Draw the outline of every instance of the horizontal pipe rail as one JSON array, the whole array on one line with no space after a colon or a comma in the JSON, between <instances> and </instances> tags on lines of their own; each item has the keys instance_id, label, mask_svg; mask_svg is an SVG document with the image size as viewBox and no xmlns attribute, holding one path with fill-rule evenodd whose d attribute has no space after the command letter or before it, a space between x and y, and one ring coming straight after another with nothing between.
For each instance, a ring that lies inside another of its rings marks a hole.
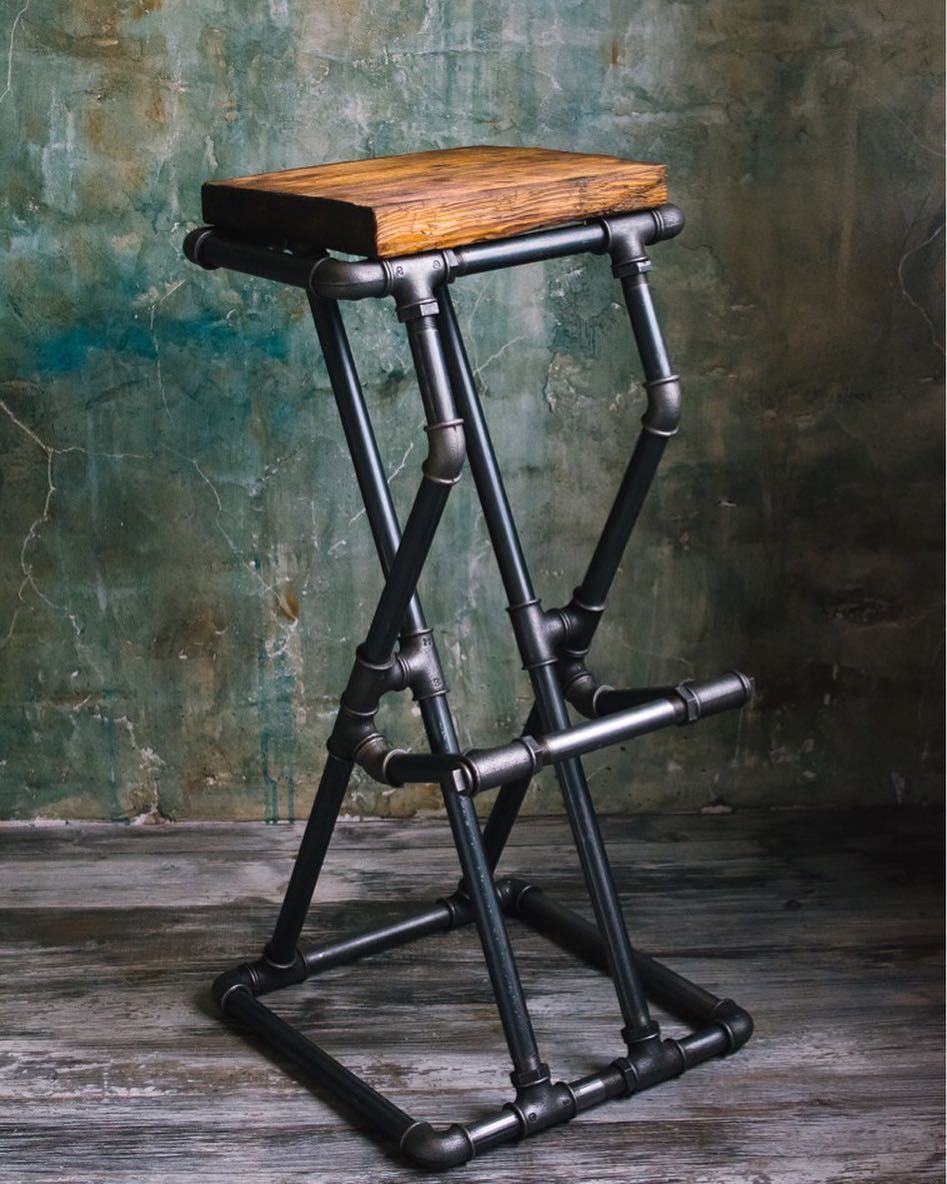
<instances>
[{"instance_id":1,"label":"horizontal pipe rail","mask_svg":"<svg viewBox=\"0 0 947 1184\"><path fill-rule=\"evenodd\" d=\"M540 737L524 735L508 744L489 749L469 750L462 755L392 752L383 766L388 783L396 786L453 777L456 786L474 794L535 774L548 765L675 724L684 725L713 714L745 705L752 696L753 682L740 672L731 671L710 680L682 684L653 701Z\"/></svg>"},{"instance_id":2,"label":"horizontal pipe rail","mask_svg":"<svg viewBox=\"0 0 947 1184\"><path fill-rule=\"evenodd\" d=\"M660 207L629 213L612 215L584 223L562 226L518 236L454 248L450 251L452 276L474 274L579 253L603 254L608 250L612 237L611 225L619 228L624 235L636 239L642 246L674 237L684 228L683 213L674 205L666 204Z\"/></svg>"},{"instance_id":3,"label":"horizontal pipe rail","mask_svg":"<svg viewBox=\"0 0 947 1184\"><path fill-rule=\"evenodd\" d=\"M226 995L225 1011L228 1016L242 1023L272 1047L297 1065L308 1075L326 1086L368 1120L384 1135L397 1143L415 1123L414 1119L331 1056L254 997L248 988L238 987Z\"/></svg>"},{"instance_id":4,"label":"horizontal pipe rail","mask_svg":"<svg viewBox=\"0 0 947 1184\"><path fill-rule=\"evenodd\" d=\"M403 280L403 267L423 272L427 263L448 282L458 276L479 273L580 253L605 254L616 233L645 245L673 237L683 228L683 216L678 208L669 204L652 209L613 215L604 218L456 248L393 259L346 261L325 253L295 255L282 244L273 244L228 234L213 227L202 227L190 232L184 240L184 253L191 262L210 270L224 268L299 287L323 299L355 300L392 294Z\"/></svg>"},{"instance_id":5,"label":"horizontal pipe rail","mask_svg":"<svg viewBox=\"0 0 947 1184\"><path fill-rule=\"evenodd\" d=\"M441 1127L417 1121L260 1002L244 987L227 993L226 1013L247 1027L272 1048L299 1066L309 1079L330 1089L421 1167L443 1169L466 1162L476 1154L525 1137L547 1127L567 1122L579 1113L614 1098L629 1095L658 1084L731 1049L726 1029L715 1025L622 1058L585 1077L552 1087L558 1111L544 1115L523 1112L535 1110L525 1095L497 1111L470 1122ZM544 1120L532 1125L529 1120L539 1117Z\"/></svg>"}]
</instances>

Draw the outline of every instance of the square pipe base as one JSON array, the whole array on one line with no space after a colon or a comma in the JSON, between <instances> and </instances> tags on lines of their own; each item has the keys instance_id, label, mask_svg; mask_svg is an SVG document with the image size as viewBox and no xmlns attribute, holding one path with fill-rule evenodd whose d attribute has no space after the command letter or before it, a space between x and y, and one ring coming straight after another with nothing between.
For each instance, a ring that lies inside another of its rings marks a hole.
<instances>
[{"instance_id":1,"label":"square pipe base","mask_svg":"<svg viewBox=\"0 0 947 1184\"><path fill-rule=\"evenodd\" d=\"M275 966L263 959L222 974L213 985L214 995L224 1014L242 1024L271 1049L295 1063L309 1079L346 1103L418 1167L444 1171L494 1147L539 1133L609 1099L625 1097L668 1080L712 1058L736 1051L748 1040L754 1028L749 1014L729 999L720 999L647 955L636 953L637 965L649 1000L692 1027L691 1033L678 1039L645 1039L591 1075L571 1082L558 1082L540 1091L523 1090L487 1117L439 1128L410 1116L263 1004L259 997L324 971L473 921L474 914L468 899L461 891L403 919L302 952L287 966ZM509 876L495 884L504 913L519 919L592 966L608 973L605 945L594 926L572 910L554 902L532 883Z\"/></svg>"}]
</instances>

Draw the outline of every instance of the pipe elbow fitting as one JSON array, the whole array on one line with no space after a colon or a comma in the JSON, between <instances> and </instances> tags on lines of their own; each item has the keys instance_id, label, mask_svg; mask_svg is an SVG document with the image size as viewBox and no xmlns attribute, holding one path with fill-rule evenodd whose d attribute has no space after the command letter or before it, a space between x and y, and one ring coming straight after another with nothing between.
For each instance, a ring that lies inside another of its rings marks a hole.
<instances>
[{"instance_id":1,"label":"pipe elbow fitting","mask_svg":"<svg viewBox=\"0 0 947 1184\"><path fill-rule=\"evenodd\" d=\"M405 751L391 746L382 734L373 729L356 747L351 757L352 761L362 769L375 781L385 785L399 787L400 783L392 780L388 768L388 764L392 757Z\"/></svg>"},{"instance_id":2,"label":"pipe elbow fitting","mask_svg":"<svg viewBox=\"0 0 947 1184\"><path fill-rule=\"evenodd\" d=\"M254 997L257 993L257 984L252 971L249 965L244 964L218 975L212 984L211 991L215 1002L222 1012L226 1014L228 997L234 990L244 990Z\"/></svg>"},{"instance_id":3,"label":"pipe elbow fitting","mask_svg":"<svg viewBox=\"0 0 947 1184\"><path fill-rule=\"evenodd\" d=\"M559 670L563 685L563 694L566 700L584 716L591 719L597 717L596 700L598 692L603 689L581 660L567 663L560 659Z\"/></svg>"},{"instance_id":4,"label":"pipe elbow fitting","mask_svg":"<svg viewBox=\"0 0 947 1184\"><path fill-rule=\"evenodd\" d=\"M714 1007L711 1017L712 1021L723 1027L729 1039L729 1047L726 1051L730 1053L735 1052L748 1042L754 1031L754 1023L749 1013L730 999L723 999Z\"/></svg>"},{"instance_id":5,"label":"pipe elbow fitting","mask_svg":"<svg viewBox=\"0 0 947 1184\"><path fill-rule=\"evenodd\" d=\"M417 1122L409 1128L401 1138L400 1150L417 1165L428 1170L444 1170L465 1163L474 1157L475 1149L471 1139L465 1129L458 1123L438 1131L427 1122Z\"/></svg>"},{"instance_id":6,"label":"pipe elbow fitting","mask_svg":"<svg viewBox=\"0 0 947 1184\"><path fill-rule=\"evenodd\" d=\"M339 300L357 300L365 297L386 295L391 288L388 274L381 263L370 261L344 261L328 255L324 255L315 261L309 274L308 289L315 295L326 299Z\"/></svg>"},{"instance_id":7,"label":"pipe elbow fitting","mask_svg":"<svg viewBox=\"0 0 947 1184\"><path fill-rule=\"evenodd\" d=\"M429 443L428 455L422 465L422 471L425 478L437 484L448 485L456 484L460 478L466 454L466 446L463 421L460 417L426 425L425 430L428 435Z\"/></svg>"},{"instance_id":8,"label":"pipe elbow fitting","mask_svg":"<svg viewBox=\"0 0 947 1184\"><path fill-rule=\"evenodd\" d=\"M678 375L669 376L645 382L648 400L648 405L642 420L642 424L645 430L654 435L669 437L674 435L678 430L681 416L682 396Z\"/></svg>"}]
</instances>

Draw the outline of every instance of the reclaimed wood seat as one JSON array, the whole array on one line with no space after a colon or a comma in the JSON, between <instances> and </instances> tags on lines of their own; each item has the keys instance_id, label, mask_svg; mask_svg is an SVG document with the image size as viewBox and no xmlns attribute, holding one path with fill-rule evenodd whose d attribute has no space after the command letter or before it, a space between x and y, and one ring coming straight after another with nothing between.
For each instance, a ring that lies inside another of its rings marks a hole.
<instances>
[{"instance_id":1,"label":"reclaimed wood seat","mask_svg":"<svg viewBox=\"0 0 947 1184\"><path fill-rule=\"evenodd\" d=\"M271 241L288 240L373 258L405 255L519 234L536 228L608 214L659 206L667 200L664 166L603 155L588 155L536 148L474 146L299 168L205 183L202 190L203 218L218 228Z\"/></svg>"}]
</instances>

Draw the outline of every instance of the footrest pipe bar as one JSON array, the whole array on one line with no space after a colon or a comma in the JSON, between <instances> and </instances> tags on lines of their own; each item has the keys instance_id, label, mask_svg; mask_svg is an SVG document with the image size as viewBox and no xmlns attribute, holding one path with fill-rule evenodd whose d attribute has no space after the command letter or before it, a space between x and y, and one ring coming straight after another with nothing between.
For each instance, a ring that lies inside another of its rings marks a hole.
<instances>
[{"instance_id":1,"label":"footrest pipe bar","mask_svg":"<svg viewBox=\"0 0 947 1184\"><path fill-rule=\"evenodd\" d=\"M740 672L728 672L716 678L700 682L682 684L662 698L581 724L537 737L525 735L508 744L494 748L470 750L462 755L392 752L383 764L386 781L395 786L436 780L455 773L459 775L458 787L462 789L465 778L467 792L474 794L533 775L549 765L599 749L607 745L673 725L690 723L706 716L746 705L752 694L753 682Z\"/></svg>"},{"instance_id":2,"label":"footrest pipe bar","mask_svg":"<svg viewBox=\"0 0 947 1184\"><path fill-rule=\"evenodd\" d=\"M439 903L425 912L401 919L386 926L362 932L303 952L303 961L308 975L314 975L411 942L417 939L448 930L473 920L473 912L467 901L462 920L457 920L457 913L446 903Z\"/></svg>"}]
</instances>

